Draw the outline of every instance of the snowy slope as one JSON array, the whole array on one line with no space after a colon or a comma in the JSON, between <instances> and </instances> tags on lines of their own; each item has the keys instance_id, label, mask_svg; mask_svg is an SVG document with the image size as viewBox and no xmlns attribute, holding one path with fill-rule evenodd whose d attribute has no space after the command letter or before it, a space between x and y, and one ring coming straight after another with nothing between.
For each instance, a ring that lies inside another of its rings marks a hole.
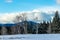
<instances>
[{"instance_id":1,"label":"snowy slope","mask_svg":"<svg viewBox=\"0 0 60 40\"><path fill-rule=\"evenodd\" d=\"M15 18L17 15L20 16L23 14L26 14L24 15L28 17L26 19L30 21L33 21L40 22L44 20L46 21L50 21L54 15L55 11L53 12L54 11L50 11L44 12L46 11L36 10L38 11L34 10L36 11L29 11L31 12L26 11L28 12L24 12L20 13L22 12L16 13L8 13L0 14L0 23L4 23L2 24L7 23L15 23L12 21L16 19ZM36 20L36 18L37 18L37 19Z\"/></svg>"},{"instance_id":2,"label":"snowy slope","mask_svg":"<svg viewBox=\"0 0 60 40\"><path fill-rule=\"evenodd\" d=\"M21 34L17 35L2 35L0 36L0 40L60 40L60 34Z\"/></svg>"}]
</instances>

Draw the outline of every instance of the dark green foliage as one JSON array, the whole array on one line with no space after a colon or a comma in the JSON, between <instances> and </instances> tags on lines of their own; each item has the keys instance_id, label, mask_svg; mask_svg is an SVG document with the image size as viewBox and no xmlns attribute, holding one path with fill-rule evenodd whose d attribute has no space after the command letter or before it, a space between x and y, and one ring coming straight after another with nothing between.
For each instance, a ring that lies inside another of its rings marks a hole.
<instances>
[{"instance_id":1,"label":"dark green foliage","mask_svg":"<svg viewBox=\"0 0 60 40\"><path fill-rule=\"evenodd\" d=\"M42 24L41 22L39 29L38 27L38 33L41 34L47 33L48 27L48 25L44 20Z\"/></svg>"},{"instance_id":2,"label":"dark green foliage","mask_svg":"<svg viewBox=\"0 0 60 40\"><path fill-rule=\"evenodd\" d=\"M57 10L56 12L52 22L52 33L60 33L60 18Z\"/></svg>"},{"instance_id":3,"label":"dark green foliage","mask_svg":"<svg viewBox=\"0 0 60 40\"><path fill-rule=\"evenodd\" d=\"M58 24L59 20L59 15L57 10L53 19L53 22L54 24Z\"/></svg>"}]
</instances>

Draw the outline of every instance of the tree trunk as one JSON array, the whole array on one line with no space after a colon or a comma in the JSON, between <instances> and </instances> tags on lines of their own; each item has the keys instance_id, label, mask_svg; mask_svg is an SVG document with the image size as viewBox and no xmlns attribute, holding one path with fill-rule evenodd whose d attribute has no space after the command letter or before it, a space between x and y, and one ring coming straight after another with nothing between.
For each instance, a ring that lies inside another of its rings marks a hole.
<instances>
[{"instance_id":1,"label":"tree trunk","mask_svg":"<svg viewBox=\"0 0 60 40\"><path fill-rule=\"evenodd\" d=\"M7 35L8 34L7 31L6 27L2 27L1 31L1 35Z\"/></svg>"},{"instance_id":2,"label":"tree trunk","mask_svg":"<svg viewBox=\"0 0 60 40\"><path fill-rule=\"evenodd\" d=\"M38 34L38 25L36 25L36 34Z\"/></svg>"}]
</instances>

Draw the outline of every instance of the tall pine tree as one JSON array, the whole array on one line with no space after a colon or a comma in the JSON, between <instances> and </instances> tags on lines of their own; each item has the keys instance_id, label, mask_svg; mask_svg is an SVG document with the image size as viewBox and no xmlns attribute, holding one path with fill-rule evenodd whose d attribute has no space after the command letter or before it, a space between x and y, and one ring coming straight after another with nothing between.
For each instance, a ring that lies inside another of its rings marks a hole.
<instances>
[{"instance_id":1,"label":"tall pine tree","mask_svg":"<svg viewBox=\"0 0 60 40\"><path fill-rule=\"evenodd\" d=\"M58 30L59 26L59 15L57 10L56 12L52 22L52 33L59 33L59 28Z\"/></svg>"}]
</instances>

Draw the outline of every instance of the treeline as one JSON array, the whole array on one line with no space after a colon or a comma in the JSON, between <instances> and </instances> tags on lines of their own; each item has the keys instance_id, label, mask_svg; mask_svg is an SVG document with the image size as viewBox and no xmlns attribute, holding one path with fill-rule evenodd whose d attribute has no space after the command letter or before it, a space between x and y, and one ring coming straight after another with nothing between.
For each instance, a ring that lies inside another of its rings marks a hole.
<instances>
[{"instance_id":1,"label":"treeline","mask_svg":"<svg viewBox=\"0 0 60 40\"><path fill-rule=\"evenodd\" d=\"M55 16L54 16L52 21L48 22L44 21L41 23L36 23L31 21L27 21L27 20L17 23L16 24L16 25L9 27L5 26L7 27L4 26L0 27L0 35L5 35L18 34L50 34L55 33L53 34L58 33L60 33L60 18L57 10L55 13Z\"/></svg>"}]
</instances>

